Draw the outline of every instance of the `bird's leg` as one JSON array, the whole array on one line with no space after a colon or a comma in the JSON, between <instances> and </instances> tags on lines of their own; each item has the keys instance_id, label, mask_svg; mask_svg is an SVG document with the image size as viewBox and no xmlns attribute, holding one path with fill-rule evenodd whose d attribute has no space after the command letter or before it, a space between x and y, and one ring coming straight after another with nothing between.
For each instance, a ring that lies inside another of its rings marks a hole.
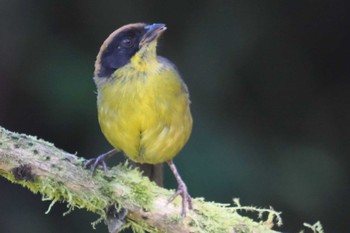
<instances>
[{"instance_id":1,"label":"bird's leg","mask_svg":"<svg viewBox=\"0 0 350 233\"><path fill-rule=\"evenodd\" d=\"M93 175L99 165L103 166L103 168L106 172L107 168L105 160L112 156L113 155L118 152L116 149L112 149L106 153L102 154L96 158L90 159L84 164L84 168L90 167L91 165L92 169L92 173Z\"/></svg>"},{"instance_id":2,"label":"bird's leg","mask_svg":"<svg viewBox=\"0 0 350 233\"><path fill-rule=\"evenodd\" d=\"M172 160L171 160L167 162L175 177L178 183L178 188L176 192L172 195L168 201L168 203L172 202L178 195L181 195L182 199L182 209L181 214L184 218L186 215L186 203L188 204L188 208L191 209L193 208L192 203L192 199L188 192L186 184L184 182L178 172L175 165Z\"/></svg>"}]
</instances>

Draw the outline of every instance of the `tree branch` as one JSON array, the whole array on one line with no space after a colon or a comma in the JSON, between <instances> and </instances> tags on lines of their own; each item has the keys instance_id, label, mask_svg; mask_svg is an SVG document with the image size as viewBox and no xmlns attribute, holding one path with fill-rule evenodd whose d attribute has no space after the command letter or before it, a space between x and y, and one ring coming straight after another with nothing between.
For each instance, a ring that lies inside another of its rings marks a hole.
<instances>
[{"instance_id":1,"label":"tree branch","mask_svg":"<svg viewBox=\"0 0 350 233\"><path fill-rule=\"evenodd\" d=\"M125 227L130 227L136 232L179 232L183 233L206 232L214 233L263 232L271 233L276 231L271 230L275 218L280 222L279 213L269 209L265 210L252 207L242 207L236 200L236 207L204 201L203 198L194 198L194 211L189 211L186 218L180 217L181 201L179 197L167 206L166 202L173 192L159 187L141 175L139 171L131 168L127 164L119 165L105 172L99 170L92 178L90 170L83 169L84 159L56 148L53 144L49 143L32 136L11 132L0 127L0 175L15 183L25 186L35 193L40 192L45 200L52 200L52 206L56 201L67 202L70 208L83 208L100 215L104 220L107 216L106 211L109 207L114 205L118 208L123 207L128 211ZM268 217L266 221L255 222L251 219L238 214L238 210L256 211L260 214L267 213Z\"/></svg>"}]
</instances>

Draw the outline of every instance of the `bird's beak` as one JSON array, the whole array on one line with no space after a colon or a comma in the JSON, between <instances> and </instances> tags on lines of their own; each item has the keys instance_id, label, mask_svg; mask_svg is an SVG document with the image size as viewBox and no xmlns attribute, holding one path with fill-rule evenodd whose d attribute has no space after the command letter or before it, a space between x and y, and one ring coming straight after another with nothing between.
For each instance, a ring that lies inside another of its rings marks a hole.
<instances>
[{"instance_id":1,"label":"bird's beak","mask_svg":"<svg viewBox=\"0 0 350 233\"><path fill-rule=\"evenodd\" d=\"M139 44L140 49L144 44L151 42L155 40L167 29L165 25L166 24L151 24L153 25L149 25L145 26L146 32L143 36Z\"/></svg>"}]
</instances>

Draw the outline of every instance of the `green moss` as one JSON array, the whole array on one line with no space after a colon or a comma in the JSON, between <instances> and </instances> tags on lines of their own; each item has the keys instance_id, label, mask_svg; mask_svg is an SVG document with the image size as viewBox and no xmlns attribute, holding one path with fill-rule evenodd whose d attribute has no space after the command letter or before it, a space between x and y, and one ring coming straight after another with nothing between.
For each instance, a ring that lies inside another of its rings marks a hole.
<instances>
[{"instance_id":1,"label":"green moss","mask_svg":"<svg viewBox=\"0 0 350 233\"><path fill-rule=\"evenodd\" d=\"M25 187L26 187L34 193L40 192L42 195L42 200L46 201L47 200L51 200L52 202L48 210L49 211L52 206L55 202L63 200L67 202L68 206L80 208L84 208L86 209L104 216L103 209L109 204L104 198L92 197L89 195L85 195L83 194L78 196L66 188L62 182L58 182L54 180L50 179L46 179L42 180L38 179L32 183L31 182L19 181L14 178L14 176L7 174L1 174L9 180L15 183L17 183Z\"/></svg>"},{"instance_id":2,"label":"green moss","mask_svg":"<svg viewBox=\"0 0 350 233\"><path fill-rule=\"evenodd\" d=\"M91 211L99 214L103 216L104 212L103 210L109 203L102 198L92 197L83 193L82 192L79 196L67 189L63 183L50 179L46 179L41 182L41 187L40 192L43 196L43 200L51 200L54 202L62 200L66 201L69 207L73 208L75 207L80 208L84 208Z\"/></svg>"},{"instance_id":3,"label":"green moss","mask_svg":"<svg viewBox=\"0 0 350 233\"><path fill-rule=\"evenodd\" d=\"M136 222L129 219L123 228L123 229L130 228L135 233L160 233L160 231L155 228L154 228L150 226L146 223L142 221L140 221Z\"/></svg>"},{"instance_id":4,"label":"green moss","mask_svg":"<svg viewBox=\"0 0 350 233\"><path fill-rule=\"evenodd\" d=\"M115 179L116 179L124 185L122 186L131 188L125 192L125 196L123 196L124 199L128 199L130 201L135 205L143 208L148 212L153 204L154 194L150 188L153 184L146 178L141 175L139 171L136 170L129 167L128 163L124 163L126 164L121 164L115 167L111 171L116 175Z\"/></svg>"}]
</instances>

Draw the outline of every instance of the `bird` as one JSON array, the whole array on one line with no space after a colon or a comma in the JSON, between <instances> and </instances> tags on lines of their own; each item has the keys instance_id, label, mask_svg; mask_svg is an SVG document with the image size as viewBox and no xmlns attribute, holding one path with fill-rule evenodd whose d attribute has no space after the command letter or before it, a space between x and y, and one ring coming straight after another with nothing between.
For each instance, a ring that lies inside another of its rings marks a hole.
<instances>
[{"instance_id":1,"label":"bird","mask_svg":"<svg viewBox=\"0 0 350 233\"><path fill-rule=\"evenodd\" d=\"M91 166L94 172L98 166L102 166L106 169L105 160L121 150L131 161L145 165L149 164L155 165L167 162L177 181L178 187L174 194L169 198L168 203L172 202L177 196L182 196L181 215L186 216L187 208L193 210L192 199L189 194L187 186L181 177L173 161L176 156L188 141L192 130L193 121L190 109L190 102L188 89L180 75L176 66L166 58L157 55L157 41L167 28L165 24L161 23L148 24L144 23L131 23L123 26L111 33L103 43L96 58L94 76L93 78L97 88L97 99L98 119L101 130L108 142L112 145L114 149L93 159L87 160L86 167Z\"/></svg>"}]
</instances>

